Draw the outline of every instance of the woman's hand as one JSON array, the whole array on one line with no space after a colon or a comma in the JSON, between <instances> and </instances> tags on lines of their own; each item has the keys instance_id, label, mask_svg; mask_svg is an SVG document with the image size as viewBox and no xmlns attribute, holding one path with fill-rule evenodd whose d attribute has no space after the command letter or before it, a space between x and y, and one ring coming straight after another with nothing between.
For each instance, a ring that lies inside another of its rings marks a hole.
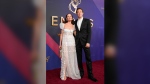
<instances>
[{"instance_id":1,"label":"woman's hand","mask_svg":"<svg viewBox=\"0 0 150 84\"><path fill-rule=\"evenodd\" d=\"M60 51L62 48L61 44L59 47Z\"/></svg>"},{"instance_id":2,"label":"woman's hand","mask_svg":"<svg viewBox=\"0 0 150 84\"><path fill-rule=\"evenodd\" d=\"M65 20L66 19L62 18L62 22L65 22Z\"/></svg>"},{"instance_id":3,"label":"woman's hand","mask_svg":"<svg viewBox=\"0 0 150 84\"><path fill-rule=\"evenodd\" d=\"M59 55L61 59L62 55L62 49L61 51L62 47L61 45L59 47L60 51L60 55Z\"/></svg>"},{"instance_id":4,"label":"woman's hand","mask_svg":"<svg viewBox=\"0 0 150 84\"><path fill-rule=\"evenodd\" d=\"M76 31L74 31L74 35L76 36Z\"/></svg>"}]
</instances>

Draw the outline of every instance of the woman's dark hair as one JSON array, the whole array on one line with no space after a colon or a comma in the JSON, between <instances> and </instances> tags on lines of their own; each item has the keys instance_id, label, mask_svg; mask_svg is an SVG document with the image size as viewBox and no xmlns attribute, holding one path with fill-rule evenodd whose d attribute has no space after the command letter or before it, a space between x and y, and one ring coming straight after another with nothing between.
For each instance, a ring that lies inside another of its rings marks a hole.
<instances>
[{"instance_id":1,"label":"woman's dark hair","mask_svg":"<svg viewBox=\"0 0 150 84\"><path fill-rule=\"evenodd\" d=\"M71 15L73 20L71 22L74 26L74 22L73 15L69 13L68 13L65 18L65 21L62 23L67 23L68 22L67 19L68 14L70 14Z\"/></svg>"}]
</instances>

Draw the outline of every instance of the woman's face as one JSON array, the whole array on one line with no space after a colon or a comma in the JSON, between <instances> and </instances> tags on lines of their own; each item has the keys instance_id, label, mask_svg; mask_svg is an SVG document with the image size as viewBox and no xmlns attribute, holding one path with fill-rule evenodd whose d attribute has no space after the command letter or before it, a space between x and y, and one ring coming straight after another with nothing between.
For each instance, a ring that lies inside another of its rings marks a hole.
<instances>
[{"instance_id":1,"label":"woman's face","mask_svg":"<svg viewBox=\"0 0 150 84\"><path fill-rule=\"evenodd\" d=\"M66 21L72 21L73 19L71 14L68 14L66 19L68 20Z\"/></svg>"}]
</instances>

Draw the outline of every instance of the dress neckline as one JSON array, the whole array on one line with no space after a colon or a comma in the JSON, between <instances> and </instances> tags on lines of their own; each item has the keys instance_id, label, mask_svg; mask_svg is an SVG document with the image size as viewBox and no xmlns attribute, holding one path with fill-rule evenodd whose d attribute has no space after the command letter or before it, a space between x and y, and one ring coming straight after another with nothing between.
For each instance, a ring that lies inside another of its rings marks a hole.
<instances>
[{"instance_id":1,"label":"dress neckline","mask_svg":"<svg viewBox=\"0 0 150 84\"><path fill-rule=\"evenodd\" d=\"M71 29L63 28L69 30L74 30L72 29Z\"/></svg>"}]
</instances>

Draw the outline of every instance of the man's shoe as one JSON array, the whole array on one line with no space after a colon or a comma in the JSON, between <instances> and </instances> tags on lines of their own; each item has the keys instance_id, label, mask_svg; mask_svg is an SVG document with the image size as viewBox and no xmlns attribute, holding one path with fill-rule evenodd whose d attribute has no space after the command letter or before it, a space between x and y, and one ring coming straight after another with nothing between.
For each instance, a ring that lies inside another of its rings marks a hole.
<instances>
[{"instance_id":1,"label":"man's shoe","mask_svg":"<svg viewBox=\"0 0 150 84\"><path fill-rule=\"evenodd\" d=\"M79 75L81 76L82 79L84 75L84 74Z\"/></svg>"},{"instance_id":2,"label":"man's shoe","mask_svg":"<svg viewBox=\"0 0 150 84\"><path fill-rule=\"evenodd\" d=\"M95 82L99 81L95 78L91 76L87 78L89 78L89 79Z\"/></svg>"}]
</instances>

